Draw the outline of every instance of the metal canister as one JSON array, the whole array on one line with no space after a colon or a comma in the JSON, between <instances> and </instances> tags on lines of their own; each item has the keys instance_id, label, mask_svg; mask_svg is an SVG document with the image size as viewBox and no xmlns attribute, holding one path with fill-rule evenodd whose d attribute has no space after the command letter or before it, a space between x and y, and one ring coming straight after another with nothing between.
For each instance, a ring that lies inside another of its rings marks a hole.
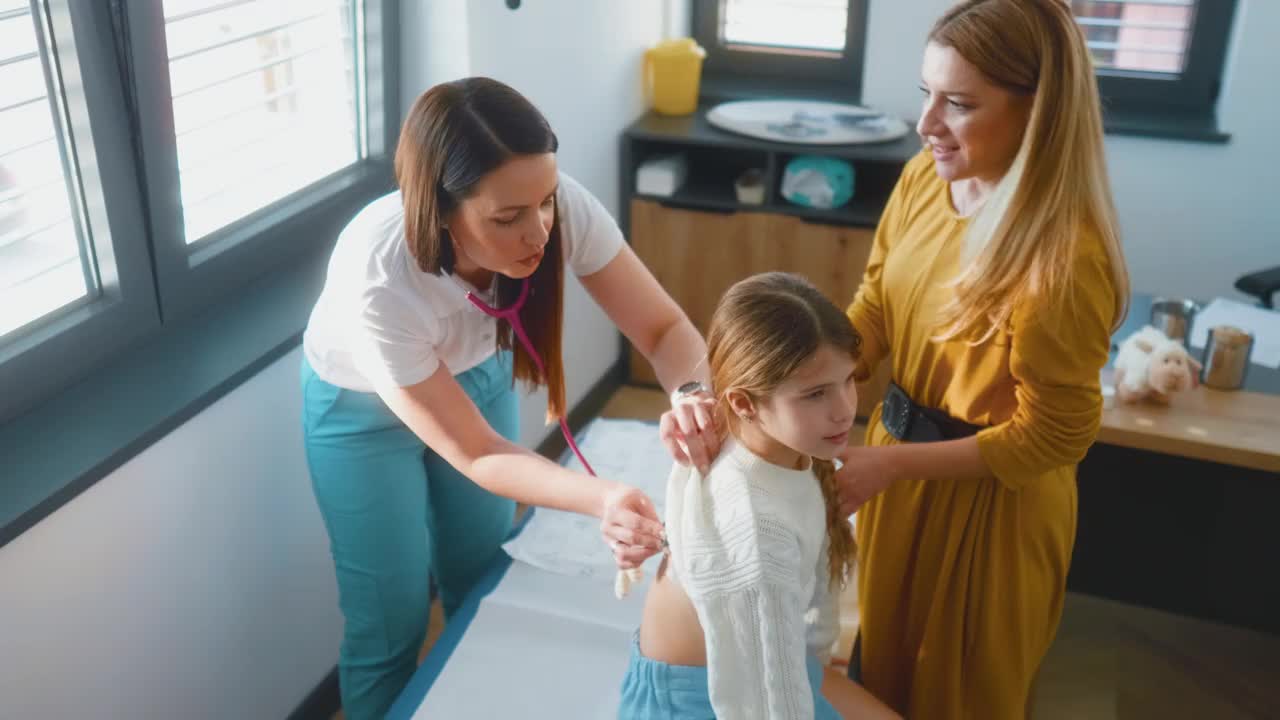
<instances>
[{"instance_id":1,"label":"metal canister","mask_svg":"<svg viewBox=\"0 0 1280 720\"><path fill-rule=\"evenodd\" d=\"M1237 327L1223 325L1210 328L1204 350L1202 362L1203 366L1201 380L1205 386L1221 390L1233 390L1243 387L1250 361L1250 356L1255 341L1252 333Z\"/></svg>"},{"instance_id":2,"label":"metal canister","mask_svg":"<svg viewBox=\"0 0 1280 720\"><path fill-rule=\"evenodd\" d=\"M1150 325L1162 331L1168 338L1181 342L1185 347L1190 331L1192 321L1198 309L1197 303L1189 300L1166 298L1156 298L1152 304L1150 314Z\"/></svg>"}]
</instances>

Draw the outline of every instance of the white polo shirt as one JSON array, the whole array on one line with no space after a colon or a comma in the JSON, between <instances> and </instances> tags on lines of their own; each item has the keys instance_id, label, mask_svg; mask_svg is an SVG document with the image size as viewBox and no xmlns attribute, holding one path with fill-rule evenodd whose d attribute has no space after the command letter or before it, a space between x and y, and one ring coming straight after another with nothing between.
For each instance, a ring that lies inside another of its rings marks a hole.
<instances>
[{"instance_id":1,"label":"white polo shirt","mask_svg":"<svg viewBox=\"0 0 1280 720\"><path fill-rule=\"evenodd\" d=\"M455 376L481 363L496 351L496 321L467 302L464 288L473 289L463 278L431 275L420 270L404 238L404 213L399 191L370 202L341 232L328 266L325 286L311 314L303 339L304 355L318 376L331 384L357 391L372 392L377 382L388 381L402 387L419 383L433 374L442 362ZM581 277L601 270L617 255L625 241L617 224L591 192L562 172L556 197L563 254L568 268Z\"/></svg>"}]
</instances>

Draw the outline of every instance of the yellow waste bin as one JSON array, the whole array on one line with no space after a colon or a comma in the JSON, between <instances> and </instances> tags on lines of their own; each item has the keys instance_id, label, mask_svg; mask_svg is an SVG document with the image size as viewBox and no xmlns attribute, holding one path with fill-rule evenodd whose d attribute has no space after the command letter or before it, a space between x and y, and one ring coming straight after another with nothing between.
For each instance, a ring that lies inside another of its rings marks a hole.
<instances>
[{"instance_id":1,"label":"yellow waste bin","mask_svg":"<svg viewBox=\"0 0 1280 720\"><path fill-rule=\"evenodd\" d=\"M682 38L663 42L647 50L644 56L644 85L646 94L656 112L668 115L685 115L695 112L697 105L701 67L706 52L692 38Z\"/></svg>"}]
</instances>

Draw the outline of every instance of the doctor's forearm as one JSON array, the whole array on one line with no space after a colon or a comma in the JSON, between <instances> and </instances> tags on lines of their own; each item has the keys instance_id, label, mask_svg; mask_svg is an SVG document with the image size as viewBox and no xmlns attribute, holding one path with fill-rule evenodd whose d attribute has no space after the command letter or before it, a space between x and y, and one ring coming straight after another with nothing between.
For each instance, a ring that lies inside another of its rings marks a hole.
<instances>
[{"instance_id":1,"label":"doctor's forearm","mask_svg":"<svg viewBox=\"0 0 1280 720\"><path fill-rule=\"evenodd\" d=\"M489 492L530 505L546 507L598 517L602 514L607 492L613 487L613 483L566 469L513 443L503 440L486 452L475 458L465 470L466 475Z\"/></svg>"},{"instance_id":2,"label":"doctor's forearm","mask_svg":"<svg viewBox=\"0 0 1280 720\"><path fill-rule=\"evenodd\" d=\"M651 353L647 354L647 358L653 367L663 388L670 393L686 382L697 380L709 385L710 380L708 365L705 361L707 349L704 339L690 321L682 316L679 321L674 323L665 330Z\"/></svg>"}]
</instances>

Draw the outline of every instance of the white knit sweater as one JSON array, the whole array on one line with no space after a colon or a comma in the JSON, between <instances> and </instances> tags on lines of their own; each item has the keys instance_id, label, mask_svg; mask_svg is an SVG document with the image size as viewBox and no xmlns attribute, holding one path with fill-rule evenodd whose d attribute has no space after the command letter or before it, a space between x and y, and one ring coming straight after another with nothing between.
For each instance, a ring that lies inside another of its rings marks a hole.
<instances>
[{"instance_id":1,"label":"white knit sweater","mask_svg":"<svg viewBox=\"0 0 1280 720\"><path fill-rule=\"evenodd\" d=\"M669 478L666 499L666 528L675 575L694 605L705 635L711 702L717 718L814 718L813 696L806 672L806 651L814 652L825 665L839 629L837 593L828 581L826 513L819 482L811 470L795 471L768 463L731 438L704 479L697 470L676 464Z\"/></svg>"}]
</instances>

